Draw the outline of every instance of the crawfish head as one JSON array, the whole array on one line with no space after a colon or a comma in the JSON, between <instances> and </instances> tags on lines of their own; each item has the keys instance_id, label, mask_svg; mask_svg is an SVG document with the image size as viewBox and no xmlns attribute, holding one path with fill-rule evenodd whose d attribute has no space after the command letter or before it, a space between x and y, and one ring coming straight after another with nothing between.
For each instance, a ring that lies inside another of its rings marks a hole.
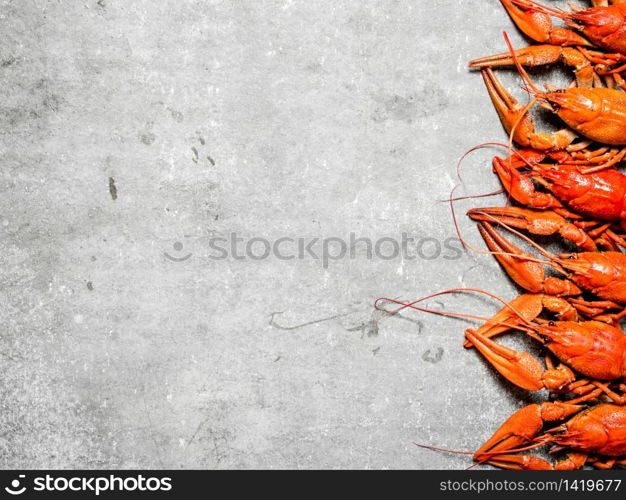
<instances>
[{"instance_id":1,"label":"crawfish head","mask_svg":"<svg viewBox=\"0 0 626 500\"><path fill-rule=\"evenodd\" d=\"M626 105L626 98L623 92L608 88L587 88L579 87L575 88L561 89L556 91L536 93L538 99L549 104L550 108L570 127L577 132L592 140L612 145L624 145L626 141L624 130L624 121L623 112Z\"/></svg>"},{"instance_id":2,"label":"crawfish head","mask_svg":"<svg viewBox=\"0 0 626 500\"><path fill-rule=\"evenodd\" d=\"M533 165L533 172L535 177L548 182L549 189L560 199L567 202L578 198L586 193L592 185L591 176L583 174L573 165L555 164L540 164Z\"/></svg>"},{"instance_id":3,"label":"crawfish head","mask_svg":"<svg viewBox=\"0 0 626 500\"><path fill-rule=\"evenodd\" d=\"M581 32L598 47L626 55L626 6L622 4L607 6L598 6L585 9L577 9L573 12L567 12L540 4L534 0L511 0L526 11L526 25L530 19L527 12L537 11L541 13L563 19L569 27ZM506 9L511 13L511 7L505 4ZM516 23L520 25L519 18Z\"/></svg>"},{"instance_id":4,"label":"crawfish head","mask_svg":"<svg viewBox=\"0 0 626 500\"><path fill-rule=\"evenodd\" d=\"M563 164L540 164L532 166L533 172L532 176L540 183L546 186L558 199L567 204L577 212L590 217L602 220L616 221L623 218L625 207L624 198L626 190L626 176L615 169L607 169L599 172L584 174L579 171L576 166Z\"/></svg>"},{"instance_id":5,"label":"crawfish head","mask_svg":"<svg viewBox=\"0 0 626 500\"><path fill-rule=\"evenodd\" d=\"M558 445L581 451L589 452L607 456L619 456L626 453L626 407L612 404L602 404L591 408L576 415L563 425L551 430L550 433L554 432L550 441Z\"/></svg>"},{"instance_id":6,"label":"crawfish head","mask_svg":"<svg viewBox=\"0 0 626 500\"><path fill-rule=\"evenodd\" d=\"M622 4L602 7L594 7L577 12L569 13L566 18L567 24L571 27L579 30L590 40L600 47L617 52L622 54L626 54L626 5Z\"/></svg>"},{"instance_id":7,"label":"crawfish head","mask_svg":"<svg viewBox=\"0 0 626 500\"><path fill-rule=\"evenodd\" d=\"M566 254L559 254L554 262L570 272L569 278L583 288L589 290L604 299L618 302L622 304L626 302L626 254L619 252L585 252Z\"/></svg>"},{"instance_id":8,"label":"crawfish head","mask_svg":"<svg viewBox=\"0 0 626 500\"><path fill-rule=\"evenodd\" d=\"M567 321L553 322L538 327L537 333L548 340L546 347L557 356L557 358L585 376L601 380L613 380L623 377L625 372L626 342L626 336L618 329L605 323L597 321L575 322Z\"/></svg>"}]
</instances>

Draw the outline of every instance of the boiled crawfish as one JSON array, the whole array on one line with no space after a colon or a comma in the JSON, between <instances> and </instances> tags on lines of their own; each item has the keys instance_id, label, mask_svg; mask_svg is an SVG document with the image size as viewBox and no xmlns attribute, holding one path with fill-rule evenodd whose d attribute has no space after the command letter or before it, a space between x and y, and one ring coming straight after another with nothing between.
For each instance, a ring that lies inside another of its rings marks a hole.
<instances>
[{"instance_id":1,"label":"boiled crawfish","mask_svg":"<svg viewBox=\"0 0 626 500\"><path fill-rule=\"evenodd\" d=\"M582 87L603 86L603 84L625 86L620 74L625 68L622 64L626 59L626 6L623 1L614 0L612 6L600 5L606 2L595 2L593 7L586 9L578 8L573 12L567 12L546 6L532 0L501 0L502 4L518 28L529 37L541 44L517 50L512 54L508 52L484 57L471 61L470 66L475 68L513 65L515 57L523 66L536 66L561 62L574 68L578 85ZM578 32L552 25L550 16L564 19L567 25ZM599 77L604 76L604 83Z\"/></svg>"},{"instance_id":2,"label":"boiled crawfish","mask_svg":"<svg viewBox=\"0 0 626 500\"><path fill-rule=\"evenodd\" d=\"M480 69L489 96L509 137L510 158L494 158L493 166L507 194L523 207L491 207L469 211L489 249L508 274L526 293L516 298L478 328L465 330L466 347L475 347L497 371L514 384L528 390L548 389L554 396L575 395L572 399L529 405L512 415L474 455L474 461L508 469L577 469L589 464L602 469L626 464L626 338L618 321L626 315L626 254L619 251L626 246L626 200L626 176L615 168L626 156L626 88L621 73L626 70L626 0L595 0L589 9L572 7L572 13L549 7L532 0L500 0L517 26L540 45L514 50L505 34L509 51L473 60L469 66ZM577 81L567 88L559 88L546 84L543 91L531 80L524 67L542 65L561 62L574 68ZM535 356L500 345L493 337L509 331L523 331L550 351L543 365ZM521 105L501 83L491 67L515 66L531 99L527 105ZM575 244L581 252L552 255L516 230L524 230L533 235L557 235ZM535 103L557 115L566 126L553 134L537 130L530 111ZM539 257L524 252L495 230L496 223L520 235L539 250ZM529 454L519 455L515 453L549 445L568 452L566 459L551 462ZM550 18L563 19L565 27L554 27ZM545 264L561 276L546 276ZM438 312L442 314L478 319L477 316ZM403 307L434 311L395 301ZM553 422L563 422L544 431L544 425ZM523 148L514 152L512 142ZM550 320L542 316L545 311L551 313Z\"/></svg>"},{"instance_id":3,"label":"boiled crawfish","mask_svg":"<svg viewBox=\"0 0 626 500\"><path fill-rule=\"evenodd\" d=\"M561 402L528 405L514 413L473 456L475 461L506 469L523 470L572 470L581 468L587 464L604 469L626 464L626 407L613 404L601 404L590 407L584 407ZM556 450L568 450L567 458L552 463L531 454L520 455L512 454L518 447L534 448L552 444L557 446ZM566 422L541 433L545 423L561 421L571 416Z\"/></svg>"},{"instance_id":4,"label":"boiled crawfish","mask_svg":"<svg viewBox=\"0 0 626 500\"><path fill-rule=\"evenodd\" d=\"M597 243L614 250L619 250L619 246L626 246L626 241L618 233L626 227L626 175L613 168L590 173L581 173L575 165L568 165L563 162L550 163L545 160L562 157L563 153L553 153L547 156L545 152L524 148L506 159L498 157L493 158L493 168L504 188L511 198L521 204L541 211L526 211L515 207L489 208L483 210L483 215L478 214L479 210L471 211L470 216L478 220L503 221L515 227L532 231L535 226L541 235L541 226L565 218L574 219L573 225L565 221L561 230L563 236L586 250L593 250ZM545 209L556 213L559 219ZM488 213L488 220L484 214Z\"/></svg>"}]
</instances>

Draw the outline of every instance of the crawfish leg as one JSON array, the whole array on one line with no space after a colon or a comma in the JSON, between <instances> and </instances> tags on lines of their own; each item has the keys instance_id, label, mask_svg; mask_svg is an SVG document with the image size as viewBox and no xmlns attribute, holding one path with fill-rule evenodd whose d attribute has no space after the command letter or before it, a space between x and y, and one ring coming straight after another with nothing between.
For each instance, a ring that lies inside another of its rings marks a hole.
<instances>
[{"instance_id":1,"label":"crawfish leg","mask_svg":"<svg viewBox=\"0 0 626 500\"><path fill-rule=\"evenodd\" d=\"M593 7L604 7L612 5L616 5L626 3L626 0L591 0L591 3Z\"/></svg>"},{"instance_id":2,"label":"crawfish leg","mask_svg":"<svg viewBox=\"0 0 626 500\"><path fill-rule=\"evenodd\" d=\"M609 223L591 220L576 220L573 224L582 230L586 231L587 235L592 239L597 247L601 247L609 250L610 251L620 251L620 245L626 249L626 241L622 236L618 235L611 230L613 223L609 222Z\"/></svg>"},{"instance_id":3,"label":"crawfish leg","mask_svg":"<svg viewBox=\"0 0 626 500\"><path fill-rule=\"evenodd\" d=\"M588 463L596 468L605 470L614 468L617 465L626 465L626 458L613 458L609 459L603 460L598 459L594 460L589 460Z\"/></svg>"},{"instance_id":4,"label":"crawfish leg","mask_svg":"<svg viewBox=\"0 0 626 500\"><path fill-rule=\"evenodd\" d=\"M571 393L576 394L580 397L568 400L568 404L578 404L592 400L604 395L610 398L615 404L622 405L626 404L626 396L623 392L619 394L608 386L610 384L597 381L591 381L587 379L580 379L566 386L562 389L550 392L553 394L562 394Z\"/></svg>"},{"instance_id":5,"label":"crawfish leg","mask_svg":"<svg viewBox=\"0 0 626 500\"><path fill-rule=\"evenodd\" d=\"M601 158L607 160L600 164L579 169L584 174L588 174L600 171L609 168L622 161L626 155L626 148L621 148L617 149L613 149L604 157Z\"/></svg>"},{"instance_id":6,"label":"crawfish leg","mask_svg":"<svg viewBox=\"0 0 626 500\"><path fill-rule=\"evenodd\" d=\"M613 469L618 462L618 460L614 458L610 459L608 459L604 461L599 460L597 461L590 461L591 465L598 469L605 470ZM626 460L624 460L620 463L626 463Z\"/></svg>"},{"instance_id":7,"label":"crawfish leg","mask_svg":"<svg viewBox=\"0 0 626 500\"><path fill-rule=\"evenodd\" d=\"M626 81L623 79L619 73L616 73L612 75L616 85L622 89L622 90L626 90Z\"/></svg>"},{"instance_id":8,"label":"crawfish leg","mask_svg":"<svg viewBox=\"0 0 626 500\"><path fill-rule=\"evenodd\" d=\"M594 301L590 301L579 298L570 298L569 302L577 311L586 316L601 321L612 323L626 314L622 305L616 303L611 301L604 301L600 300ZM621 312L609 314L605 312L611 309L617 309Z\"/></svg>"},{"instance_id":9,"label":"crawfish leg","mask_svg":"<svg viewBox=\"0 0 626 500\"><path fill-rule=\"evenodd\" d=\"M572 452L567 454L567 457L561 460L557 461L554 465L554 470L576 470L582 468L586 464L588 457L588 453L578 452Z\"/></svg>"},{"instance_id":10,"label":"crawfish leg","mask_svg":"<svg viewBox=\"0 0 626 500\"><path fill-rule=\"evenodd\" d=\"M602 314L594 317L593 320L601 321L614 326L619 327L619 320L625 316L626 316L626 307L617 313L612 313Z\"/></svg>"},{"instance_id":11,"label":"crawfish leg","mask_svg":"<svg viewBox=\"0 0 626 500\"><path fill-rule=\"evenodd\" d=\"M576 404L585 403L592 400L597 399L603 393L602 389L596 388L593 384L589 384L576 389L579 391L568 391L571 392L582 392L582 395L573 399L567 401L571 404ZM568 392L567 390L563 392Z\"/></svg>"},{"instance_id":12,"label":"crawfish leg","mask_svg":"<svg viewBox=\"0 0 626 500\"><path fill-rule=\"evenodd\" d=\"M610 389L608 383L603 383L595 381L591 383L600 389L617 404L622 405L626 404L626 395L622 394L621 395Z\"/></svg>"},{"instance_id":13,"label":"crawfish leg","mask_svg":"<svg viewBox=\"0 0 626 500\"><path fill-rule=\"evenodd\" d=\"M616 233L612 230L608 228L605 232L606 237L614 243L620 247L626 248L626 238L623 236ZM624 223L622 223L622 226L624 226Z\"/></svg>"}]
</instances>

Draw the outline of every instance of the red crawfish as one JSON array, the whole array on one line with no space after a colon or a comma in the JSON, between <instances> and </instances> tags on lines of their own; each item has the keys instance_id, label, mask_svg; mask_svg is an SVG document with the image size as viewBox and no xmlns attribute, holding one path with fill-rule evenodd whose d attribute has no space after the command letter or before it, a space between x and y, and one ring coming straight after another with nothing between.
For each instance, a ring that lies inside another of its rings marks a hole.
<instances>
[{"instance_id":1,"label":"red crawfish","mask_svg":"<svg viewBox=\"0 0 626 500\"><path fill-rule=\"evenodd\" d=\"M572 470L581 468L587 464L604 469L626 464L626 406L611 404L601 404L587 408L562 402L546 403L528 405L514 413L473 456L475 461L506 469L521 470ZM567 458L552 462L530 454L518 455L514 454L517 449L531 449L547 445L556 445L552 451L568 450ZM545 422L557 422L569 418L567 421L542 433Z\"/></svg>"},{"instance_id":2,"label":"red crawfish","mask_svg":"<svg viewBox=\"0 0 626 500\"><path fill-rule=\"evenodd\" d=\"M618 326L601 321L581 321L572 305L563 299L542 294L525 294L508 303L492 318L476 330L468 329L465 334L468 346L474 346L499 373L512 383L524 389L534 391L546 388L554 392L579 394L578 401L585 401L605 394L619 404L626 402L620 387L612 390L606 382L621 384L626 375L626 336ZM492 341L492 337L512 329L522 330L545 346L562 364L555 367L550 359L546 357L546 369L539 360L528 352L520 352ZM550 321L539 319L539 315L545 308L568 320Z\"/></svg>"},{"instance_id":3,"label":"red crawfish","mask_svg":"<svg viewBox=\"0 0 626 500\"><path fill-rule=\"evenodd\" d=\"M502 4L518 27L530 37L539 42L546 42L557 45L580 45L587 46L591 45L610 52L626 55L626 4L622 1L614 1L612 5L596 5L590 8L584 8L574 7L573 11L569 12L547 6L533 0L501 0ZM556 17L565 21L566 25L580 33L582 37L569 30L552 27L549 17Z\"/></svg>"},{"instance_id":4,"label":"red crawfish","mask_svg":"<svg viewBox=\"0 0 626 500\"><path fill-rule=\"evenodd\" d=\"M621 229L626 229L626 175L612 168L590 173L581 173L575 165L569 165L559 161L563 154L557 153L550 154L548 158L544 152L530 149L526 149L515 152L510 158L494 157L493 168L510 197L521 204L534 209L549 209L564 217L579 219L576 224L588 226L605 224L602 229L593 232L598 236L615 224ZM510 222L512 226L524 229L522 220L518 223L512 223L513 219L523 219L518 210L510 209L492 210L491 220L499 219ZM592 249L591 244L580 234L570 231L573 236L569 239L585 249ZM614 243L624 244L624 240L612 229L606 233L607 238L612 239ZM554 158L558 159L556 163L545 161ZM536 217L540 220L542 216L538 213ZM613 250L617 248L609 243Z\"/></svg>"},{"instance_id":5,"label":"red crawfish","mask_svg":"<svg viewBox=\"0 0 626 500\"><path fill-rule=\"evenodd\" d=\"M612 307L626 306L626 254L619 252L586 252L552 255L535 244L541 251L546 260L542 261L524 252L504 237L488 222L478 222L478 228L487 245L508 275L521 287L531 292L562 296L579 295L584 290L592 293L604 301L610 302ZM566 279L545 275L544 263L549 265L566 276Z\"/></svg>"},{"instance_id":6,"label":"red crawfish","mask_svg":"<svg viewBox=\"0 0 626 500\"><path fill-rule=\"evenodd\" d=\"M561 62L574 68L578 85L584 87L603 86L597 74L616 75L616 84L624 84L618 72L625 70L623 66L607 68L626 61L626 5L619 1L612 6L597 5L588 9L577 8L573 13L545 6L530 0L501 0L502 4L518 28L529 37L540 44L516 50L513 54L507 52L479 58L470 62L470 67L476 68L514 65L515 57L523 66L536 66ZM551 16L564 19L569 26L579 32L551 25ZM596 47L610 52L594 51Z\"/></svg>"},{"instance_id":7,"label":"red crawfish","mask_svg":"<svg viewBox=\"0 0 626 500\"><path fill-rule=\"evenodd\" d=\"M499 373L512 383L523 389L534 391L546 388L555 393L570 393L578 395L576 402L586 401L604 395L621 404L626 402L622 381L626 375L626 335L611 322L597 321L582 321L576 309L568 300L543 294L525 294L508 303L496 296L483 290L470 288L445 290L408 303L389 298L379 299L402 306L395 313L407 307L421 311L446 316L479 319L485 319L477 316L430 309L414 304L433 297L454 292L478 292L496 299L505 305L501 310L476 330L468 329L465 334L467 347L474 346ZM511 330L521 330L547 348L562 363L556 367L550 358L546 357L546 369L535 356L527 352L519 352L494 342L492 337ZM560 321L550 321L539 317L544 310L555 313Z\"/></svg>"},{"instance_id":8,"label":"red crawfish","mask_svg":"<svg viewBox=\"0 0 626 500\"><path fill-rule=\"evenodd\" d=\"M531 93L540 105L557 115L568 126L552 134L536 131L533 119L529 114L529 105L522 106L505 88L490 68L483 69L482 74L488 93L505 129L515 143L523 147L529 147L544 151L561 150L569 147L579 135L601 144L618 147L607 150L601 158L605 160L605 166L614 164L625 156L621 146L626 145L626 93L615 89L578 87L559 89L551 86L545 92L535 86L521 66L517 68L528 84ZM589 143L582 143L585 148Z\"/></svg>"}]
</instances>

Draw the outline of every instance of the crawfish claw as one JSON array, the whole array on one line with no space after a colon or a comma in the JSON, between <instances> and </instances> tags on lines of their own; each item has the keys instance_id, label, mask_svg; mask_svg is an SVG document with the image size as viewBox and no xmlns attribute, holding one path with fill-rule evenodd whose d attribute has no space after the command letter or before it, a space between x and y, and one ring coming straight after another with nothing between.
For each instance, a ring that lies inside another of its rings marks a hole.
<instances>
[{"instance_id":1,"label":"crawfish claw","mask_svg":"<svg viewBox=\"0 0 626 500\"><path fill-rule=\"evenodd\" d=\"M525 455L501 454L503 455L496 455L491 458L484 460L476 460L499 468L511 470L553 470L552 464L546 460L536 456L527 454Z\"/></svg>"},{"instance_id":2,"label":"crawfish claw","mask_svg":"<svg viewBox=\"0 0 626 500\"><path fill-rule=\"evenodd\" d=\"M553 27L550 17L546 14L538 11L531 3L524 0L500 0L503 6L513 21L522 32L532 39L538 42L545 42L556 45L592 45L586 39L574 32L568 29L557 27Z\"/></svg>"},{"instance_id":3,"label":"crawfish claw","mask_svg":"<svg viewBox=\"0 0 626 500\"><path fill-rule=\"evenodd\" d=\"M562 60L567 65L574 68L577 83L579 87L592 87L597 77L590 62L581 51L576 48L553 45L536 45L515 50L514 52L515 58L511 52L505 52L479 58L472 60L469 64L470 68L501 67L514 66L516 61L523 66L528 66L532 67L552 64Z\"/></svg>"},{"instance_id":4,"label":"crawfish claw","mask_svg":"<svg viewBox=\"0 0 626 500\"><path fill-rule=\"evenodd\" d=\"M553 277L546 277L543 265L532 256L523 252L494 229L492 225L486 222L478 222L478 228L489 249L494 252L494 256L513 280L521 287L531 292L543 292L553 295L565 296L570 295L579 295L582 290L572 282Z\"/></svg>"},{"instance_id":5,"label":"crawfish claw","mask_svg":"<svg viewBox=\"0 0 626 500\"><path fill-rule=\"evenodd\" d=\"M527 352L519 352L499 344L481 334L474 331L469 328L466 332L466 337L500 374L515 385L524 389L534 391L542 389L544 385L542 378L544 370L539 361Z\"/></svg>"},{"instance_id":6,"label":"crawfish claw","mask_svg":"<svg viewBox=\"0 0 626 500\"><path fill-rule=\"evenodd\" d=\"M561 420L579 411L580 406L559 402L552 403L548 402L540 404L532 404L522 408L509 417L487 442L483 444L473 457L475 461L493 464L498 461L506 462L510 459L507 453L536 440L543 426L544 422ZM528 458L520 463L514 458L510 465L522 466L524 463L533 465ZM548 443L550 438L546 436L541 442Z\"/></svg>"},{"instance_id":7,"label":"crawfish claw","mask_svg":"<svg viewBox=\"0 0 626 500\"><path fill-rule=\"evenodd\" d=\"M527 112L502 84L490 68L484 68L481 72L486 88L503 126L508 134L513 133L512 138L516 143L524 147L530 147L544 151L564 149L571 144L577 136L571 129L562 129L552 134L536 132L533 120Z\"/></svg>"}]
</instances>

